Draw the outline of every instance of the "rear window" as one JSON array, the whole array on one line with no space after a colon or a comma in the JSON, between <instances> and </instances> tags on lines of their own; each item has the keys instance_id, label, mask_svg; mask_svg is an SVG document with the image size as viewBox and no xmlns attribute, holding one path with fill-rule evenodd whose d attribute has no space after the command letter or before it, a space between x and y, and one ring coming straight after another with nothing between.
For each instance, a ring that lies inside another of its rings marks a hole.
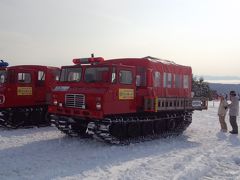
<instances>
[{"instance_id":1,"label":"rear window","mask_svg":"<svg viewBox=\"0 0 240 180\"><path fill-rule=\"evenodd\" d=\"M133 80L133 76L131 71L125 70L120 70L119 75L119 82L122 84L132 84Z\"/></svg>"},{"instance_id":2,"label":"rear window","mask_svg":"<svg viewBox=\"0 0 240 180\"><path fill-rule=\"evenodd\" d=\"M21 83L31 83L31 74L29 73L18 73L18 82Z\"/></svg>"}]
</instances>

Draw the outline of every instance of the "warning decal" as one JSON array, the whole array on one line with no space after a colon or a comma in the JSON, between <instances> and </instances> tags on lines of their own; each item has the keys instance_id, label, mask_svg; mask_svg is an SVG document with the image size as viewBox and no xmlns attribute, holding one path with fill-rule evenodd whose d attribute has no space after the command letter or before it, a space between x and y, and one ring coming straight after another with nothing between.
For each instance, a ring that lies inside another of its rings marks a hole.
<instances>
[{"instance_id":1,"label":"warning decal","mask_svg":"<svg viewBox=\"0 0 240 180\"><path fill-rule=\"evenodd\" d=\"M134 89L119 89L119 100L130 100L134 99Z\"/></svg>"},{"instance_id":2,"label":"warning decal","mask_svg":"<svg viewBox=\"0 0 240 180\"><path fill-rule=\"evenodd\" d=\"M18 96L27 95L32 95L32 87L17 87L17 94Z\"/></svg>"}]
</instances>

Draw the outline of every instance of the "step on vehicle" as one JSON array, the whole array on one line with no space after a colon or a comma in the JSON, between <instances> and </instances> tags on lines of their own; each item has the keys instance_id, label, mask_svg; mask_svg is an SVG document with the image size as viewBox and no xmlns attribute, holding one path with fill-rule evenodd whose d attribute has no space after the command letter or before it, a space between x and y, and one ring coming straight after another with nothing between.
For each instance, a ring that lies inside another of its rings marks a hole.
<instances>
[{"instance_id":1,"label":"step on vehicle","mask_svg":"<svg viewBox=\"0 0 240 180\"><path fill-rule=\"evenodd\" d=\"M104 60L102 57L81 58L72 60L75 65L67 66L62 66L61 71L60 80L57 85L53 90L52 97L52 102L48 109L52 121L59 130L71 136L84 135L86 133L96 138L109 143L119 144L128 142L134 139L142 139L170 133L181 133L189 126L192 121L192 114L194 110L200 110L207 109L207 99L203 98L196 99L192 97L192 71L191 67L179 65L171 61L154 58L149 56L142 58L132 58Z\"/></svg>"},{"instance_id":2,"label":"step on vehicle","mask_svg":"<svg viewBox=\"0 0 240 180\"><path fill-rule=\"evenodd\" d=\"M17 128L21 126L35 126L50 125L50 123L47 111L49 103L51 102L51 90L54 86L59 76L59 68L36 65L23 65L7 67L7 63L1 60L0 65L0 126L10 128Z\"/></svg>"}]
</instances>

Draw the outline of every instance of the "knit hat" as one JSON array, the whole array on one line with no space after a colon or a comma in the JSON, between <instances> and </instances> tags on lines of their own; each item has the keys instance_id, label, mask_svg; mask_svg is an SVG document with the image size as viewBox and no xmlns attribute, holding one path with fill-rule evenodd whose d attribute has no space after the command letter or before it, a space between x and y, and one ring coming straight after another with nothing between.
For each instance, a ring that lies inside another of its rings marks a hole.
<instances>
[{"instance_id":1,"label":"knit hat","mask_svg":"<svg viewBox=\"0 0 240 180\"><path fill-rule=\"evenodd\" d=\"M230 95L232 96L236 96L236 92L234 91L230 91Z\"/></svg>"}]
</instances>

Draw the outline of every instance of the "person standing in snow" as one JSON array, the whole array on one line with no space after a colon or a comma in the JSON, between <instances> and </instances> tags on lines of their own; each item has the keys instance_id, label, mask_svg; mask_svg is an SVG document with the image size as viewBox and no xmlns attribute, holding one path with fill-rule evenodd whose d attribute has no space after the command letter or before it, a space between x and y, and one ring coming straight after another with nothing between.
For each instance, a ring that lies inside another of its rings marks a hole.
<instances>
[{"instance_id":1,"label":"person standing in snow","mask_svg":"<svg viewBox=\"0 0 240 180\"><path fill-rule=\"evenodd\" d=\"M227 125L225 121L225 117L228 109L228 104L223 95L218 96L220 97L220 103L218 109L219 123L220 121L221 131L223 132L227 132Z\"/></svg>"},{"instance_id":2,"label":"person standing in snow","mask_svg":"<svg viewBox=\"0 0 240 180\"><path fill-rule=\"evenodd\" d=\"M238 134L237 116L239 115L239 100L237 95L236 97L236 92L234 91L230 91L230 99L231 103L228 105L229 109L229 115L230 123L232 127L232 131L229 132L232 134Z\"/></svg>"}]
</instances>

